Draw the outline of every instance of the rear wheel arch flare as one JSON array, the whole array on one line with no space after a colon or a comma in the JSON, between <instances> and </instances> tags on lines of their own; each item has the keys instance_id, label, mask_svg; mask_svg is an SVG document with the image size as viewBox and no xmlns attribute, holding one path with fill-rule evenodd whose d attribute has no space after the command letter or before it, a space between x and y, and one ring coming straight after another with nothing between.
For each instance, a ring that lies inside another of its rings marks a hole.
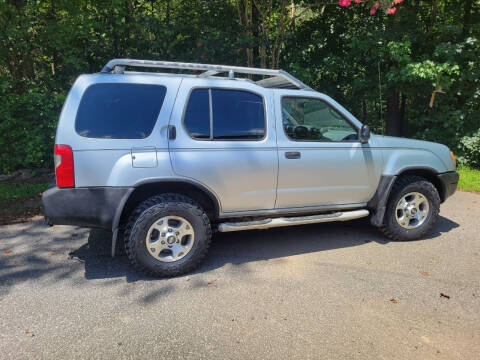
<instances>
[{"instance_id":1,"label":"rear wheel arch flare","mask_svg":"<svg viewBox=\"0 0 480 360\"><path fill-rule=\"evenodd\" d=\"M219 217L221 207L218 198L211 190L199 183L185 179L155 179L142 181L135 185L133 190L124 204L119 221L119 227L123 227L127 220L130 214L137 205L148 198L158 194L167 193L177 193L185 195L191 198L204 208L208 216L212 221Z\"/></svg>"}]
</instances>

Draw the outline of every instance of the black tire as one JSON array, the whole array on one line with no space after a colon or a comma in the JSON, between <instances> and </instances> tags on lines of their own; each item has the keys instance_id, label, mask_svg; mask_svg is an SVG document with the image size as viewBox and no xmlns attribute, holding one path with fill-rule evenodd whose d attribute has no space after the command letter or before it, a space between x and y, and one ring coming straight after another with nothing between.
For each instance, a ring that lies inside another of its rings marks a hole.
<instances>
[{"instance_id":1,"label":"black tire","mask_svg":"<svg viewBox=\"0 0 480 360\"><path fill-rule=\"evenodd\" d=\"M384 235L390 239L396 241L402 241L415 240L423 237L433 227L437 220L440 208L440 198L437 190L434 185L422 177L416 176L405 176L398 179L394 185L390 194L387 204L384 222L380 228ZM407 229L399 225L396 219L396 208L397 204L401 198L411 192L417 192L421 194L428 200L429 208L429 212L423 223L416 228L412 229Z\"/></svg>"},{"instance_id":2,"label":"black tire","mask_svg":"<svg viewBox=\"0 0 480 360\"><path fill-rule=\"evenodd\" d=\"M203 209L191 199L181 194L169 194L157 195L144 201L134 210L130 216L125 233L125 244L127 256L134 267L139 270L149 275L156 277L168 277L177 276L191 271L197 267L204 258L210 245L211 237L211 228L209 219ZM174 262L165 262L158 260L150 254L146 246L146 236L151 225L160 218L165 216L179 216L187 220L192 226L195 233L195 240L191 249L185 256Z\"/></svg>"}]
</instances>

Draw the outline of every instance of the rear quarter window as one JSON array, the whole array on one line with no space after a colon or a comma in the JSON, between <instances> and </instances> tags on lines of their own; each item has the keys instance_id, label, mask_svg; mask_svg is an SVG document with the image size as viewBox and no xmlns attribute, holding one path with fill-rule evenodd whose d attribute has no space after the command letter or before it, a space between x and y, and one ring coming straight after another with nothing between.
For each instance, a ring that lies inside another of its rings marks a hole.
<instances>
[{"instance_id":1,"label":"rear quarter window","mask_svg":"<svg viewBox=\"0 0 480 360\"><path fill-rule=\"evenodd\" d=\"M119 139L140 139L148 137L151 133L158 117L166 94L166 87L160 85L138 84L106 83L100 83L89 86L84 93L79 106L75 123L76 132L82 136L92 138Z\"/></svg>"}]
</instances>

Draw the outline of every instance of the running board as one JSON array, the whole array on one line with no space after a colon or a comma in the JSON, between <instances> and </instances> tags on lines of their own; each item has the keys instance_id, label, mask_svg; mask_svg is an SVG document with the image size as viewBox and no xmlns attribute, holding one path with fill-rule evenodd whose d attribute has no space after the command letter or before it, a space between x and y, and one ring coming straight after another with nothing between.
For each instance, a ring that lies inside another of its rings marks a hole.
<instances>
[{"instance_id":1,"label":"running board","mask_svg":"<svg viewBox=\"0 0 480 360\"><path fill-rule=\"evenodd\" d=\"M363 209L362 210L358 210L317 215L296 217L286 217L260 220L245 222L226 222L218 225L218 232L227 232L257 229L266 229L276 227L299 225L338 221L344 221L356 219L368 216L370 211Z\"/></svg>"}]
</instances>

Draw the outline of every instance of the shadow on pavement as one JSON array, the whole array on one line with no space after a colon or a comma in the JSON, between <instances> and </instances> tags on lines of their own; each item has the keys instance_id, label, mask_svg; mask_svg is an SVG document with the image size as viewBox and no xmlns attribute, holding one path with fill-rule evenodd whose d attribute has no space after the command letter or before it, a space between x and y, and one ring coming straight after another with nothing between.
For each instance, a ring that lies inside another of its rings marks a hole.
<instances>
[{"instance_id":1,"label":"shadow on pavement","mask_svg":"<svg viewBox=\"0 0 480 360\"><path fill-rule=\"evenodd\" d=\"M201 273L217 269L228 263L238 265L250 262L273 259L302 254L361 245L373 241L380 244L385 244L389 241L374 227L369 224L367 220L360 220L341 223L329 223L250 231L244 231L228 233L218 233L213 236L211 248L204 262L194 273ZM131 267L123 249L119 245L116 258L110 258L110 248L111 232L92 229L89 234L87 243L70 253L73 258L77 258L85 264L85 279L100 279L122 277L126 277L127 282L133 282L139 280L149 280L154 279L137 271ZM444 217L440 216L436 225L426 238L418 241L424 241L435 238L460 225Z\"/></svg>"}]
</instances>

